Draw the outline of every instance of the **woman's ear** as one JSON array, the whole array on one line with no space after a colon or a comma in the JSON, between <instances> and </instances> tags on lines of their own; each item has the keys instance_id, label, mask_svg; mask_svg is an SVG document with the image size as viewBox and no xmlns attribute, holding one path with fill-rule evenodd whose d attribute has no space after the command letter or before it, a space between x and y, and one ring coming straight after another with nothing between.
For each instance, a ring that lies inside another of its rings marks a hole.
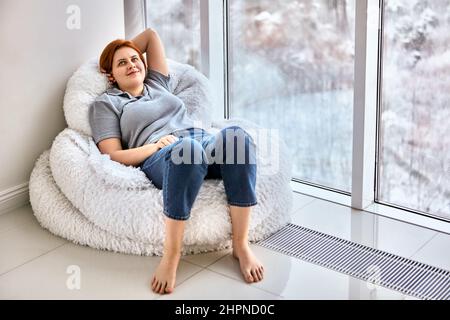
<instances>
[{"instance_id":1,"label":"woman's ear","mask_svg":"<svg viewBox=\"0 0 450 320\"><path fill-rule=\"evenodd\" d=\"M116 81L112 75L110 74L106 74L108 78L108 81L112 84L114 84Z\"/></svg>"},{"instance_id":2,"label":"woman's ear","mask_svg":"<svg viewBox=\"0 0 450 320\"><path fill-rule=\"evenodd\" d=\"M106 75L110 84L114 84L116 82L112 74L106 73L106 70L102 69L100 69L100 72Z\"/></svg>"}]
</instances>

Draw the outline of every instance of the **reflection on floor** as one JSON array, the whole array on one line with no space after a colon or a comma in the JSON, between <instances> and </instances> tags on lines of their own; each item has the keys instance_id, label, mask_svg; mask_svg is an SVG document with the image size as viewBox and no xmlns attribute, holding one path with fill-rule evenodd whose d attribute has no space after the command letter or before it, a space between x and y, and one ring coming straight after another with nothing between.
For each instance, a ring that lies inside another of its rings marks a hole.
<instances>
[{"instance_id":1,"label":"reflection on floor","mask_svg":"<svg viewBox=\"0 0 450 320\"><path fill-rule=\"evenodd\" d=\"M184 257L178 269L177 286L174 294L162 296L152 293L149 287L150 277L160 258L127 255L97 250L77 245L55 236L41 228L32 214L32 208L28 205L0 215L0 299L257 299L415 299L401 293L374 285L331 270L254 245L252 247L264 264L266 272L263 282L249 285L242 280L237 261L230 255L230 250ZM393 220L362 211L357 211L347 207L295 193L292 215L292 223L408 258L449 270L450 266L450 235Z\"/></svg>"}]
</instances>

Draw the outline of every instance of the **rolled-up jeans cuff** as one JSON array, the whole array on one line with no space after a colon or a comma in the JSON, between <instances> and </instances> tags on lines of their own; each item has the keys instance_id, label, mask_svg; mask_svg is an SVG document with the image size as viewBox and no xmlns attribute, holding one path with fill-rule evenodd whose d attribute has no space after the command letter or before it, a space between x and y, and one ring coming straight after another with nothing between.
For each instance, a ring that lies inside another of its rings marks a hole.
<instances>
[{"instance_id":1,"label":"rolled-up jeans cuff","mask_svg":"<svg viewBox=\"0 0 450 320\"><path fill-rule=\"evenodd\" d=\"M173 215L169 213L165 210L163 212L168 218L181 221L185 221L189 219L190 215L185 216Z\"/></svg>"},{"instance_id":2,"label":"rolled-up jeans cuff","mask_svg":"<svg viewBox=\"0 0 450 320\"><path fill-rule=\"evenodd\" d=\"M257 202L247 203L240 203L232 202L228 202L229 205L240 207L249 207L257 205L258 202L256 201Z\"/></svg>"}]
</instances>

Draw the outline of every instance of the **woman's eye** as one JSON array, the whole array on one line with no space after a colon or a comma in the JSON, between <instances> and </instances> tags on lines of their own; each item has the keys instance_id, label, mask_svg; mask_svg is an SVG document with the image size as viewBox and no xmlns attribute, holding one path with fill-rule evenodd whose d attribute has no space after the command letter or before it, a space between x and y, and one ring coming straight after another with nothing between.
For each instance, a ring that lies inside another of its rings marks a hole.
<instances>
[{"instance_id":1,"label":"woman's eye","mask_svg":"<svg viewBox=\"0 0 450 320\"><path fill-rule=\"evenodd\" d=\"M119 65L123 65L125 62L126 61L121 61L120 60Z\"/></svg>"},{"instance_id":2,"label":"woman's eye","mask_svg":"<svg viewBox=\"0 0 450 320\"><path fill-rule=\"evenodd\" d=\"M137 61L138 59L137 58L133 58L132 61Z\"/></svg>"}]
</instances>

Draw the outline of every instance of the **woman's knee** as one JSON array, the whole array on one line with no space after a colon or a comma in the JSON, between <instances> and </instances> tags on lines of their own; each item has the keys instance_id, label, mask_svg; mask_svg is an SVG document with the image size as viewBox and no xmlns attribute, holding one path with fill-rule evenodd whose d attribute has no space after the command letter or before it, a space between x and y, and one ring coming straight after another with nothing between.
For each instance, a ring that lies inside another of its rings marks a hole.
<instances>
[{"instance_id":1,"label":"woman's knee","mask_svg":"<svg viewBox=\"0 0 450 320\"><path fill-rule=\"evenodd\" d=\"M225 141L233 141L235 137L239 142L239 140L246 141L248 140L250 143L254 143L252 136L245 130L239 126L233 125L235 126L230 126L225 128L221 130L222 135Z\"/></svg>"},{"instance_id":2,"label":"woman's knee","mask_svg":"<svg viewBox=\"0 0 450 320\"><path fill-rule=\"evenodd\" d=\"M248 163L252 164L256 163L255 157L256 151L256 146L253 139L250 134L239 126L231 126L221 130L223 136L222 147L223 153L226 163L237 163L239 164Z\"/></svg>"},{"instance_id":3,"label":"woman's knee","mask_svg":"<svg viewBox=\"0 0 450 320\"><path fill-rule=\"evenodd\" d=\"M172 149L170 153L170 160L175 164L206 164L205 159L204 150L200 142L194 139L187 137L180 139Z\"/></svg>"}]
</instances>

